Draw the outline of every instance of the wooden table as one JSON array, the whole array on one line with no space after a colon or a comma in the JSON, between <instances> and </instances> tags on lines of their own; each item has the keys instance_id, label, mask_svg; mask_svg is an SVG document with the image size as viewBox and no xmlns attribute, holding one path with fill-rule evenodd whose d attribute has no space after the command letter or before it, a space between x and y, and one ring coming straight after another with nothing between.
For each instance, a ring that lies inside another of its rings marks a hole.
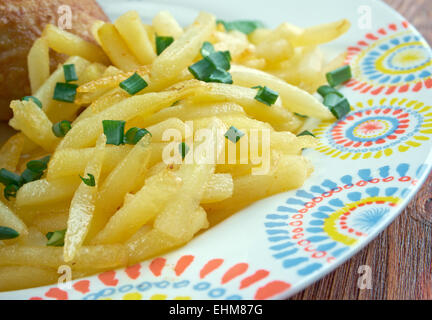
<instances>
[{"instance_id":1,"label":"wooden table","mask_svg":"<svg viewBox=\"0 0 432 320\"><path fill-rule=\"evenodd\" d=\"M360 300L377 299L432 299L432 174L415 199L410 203L405 211L375 240L359 253L332 273L292 298L296 300L323 299L356 299ZM396 9L418 28L428 41L432 45L432 0L385 0L388 4ZM361 290L356 286L359 278L358 270L360 265L367 265L371 267L372 273L372 289Z\"/></svg>"}]
</instances>

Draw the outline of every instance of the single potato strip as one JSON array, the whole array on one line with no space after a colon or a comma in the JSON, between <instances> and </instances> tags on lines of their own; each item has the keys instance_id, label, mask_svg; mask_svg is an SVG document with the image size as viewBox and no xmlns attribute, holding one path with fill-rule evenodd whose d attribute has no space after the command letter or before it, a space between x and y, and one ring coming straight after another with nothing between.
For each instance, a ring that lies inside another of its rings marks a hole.
<instances>
[{"instance_id":1,"label":"single potato strip","mask_svg":"<svg viewBox=\"0 0 432 320\"><path fill-rule=\"evenodd\" d=\"M45 179L38 180L27 183L21 187L17 194L16 203L17 207L35 206L64 201L70 201L80 182L78 175L74 176L59 179L51 180L50 181Z\"/></svg>"},{"instance_id":2,"label":"single potato strip","mask_svg":"<svg viewBox=\"0 0 432 320\"><path fill-rule=\"evenodd\" d=\"M28 58L27 62L31 91L34 94L43 84L50 76L50 65L49 48L46 40L42 38L38 38L34 43L28 54Z\"/></svg>"},{"instance_id":3,"label":"single potato strip","mask_svg":"<svg viewBox=\"0 0 432 320\"><path fill-rule=\"evenodd\" d=\"M295 86L289 84L272 75L262 71L237 65L233 65L231 69L231 73L235 84L246 87L251 87L259 85L264 85L278 92L282 98L283 106L292 112L295 112L306 116L315 117L319 119L326 120L334 119L334 117L331 113L328 108L324 106L321 102L311 95Z\"/></svg>"},{"instance_id":4,"label":"single potato strip","mask_svg":"<svg viewBox=\"0 0 432 320\"><path fill-rule=\"evenodd\" d=\"M47 151L54 151L60 140L56 137L52 131L52 123L41 109L32 101L16 101L11 102L11 108L14 112L14 116L9 123L14 129L22 131L27 137L35 143L43 148Z\"/></svg>"},{"instance_id":5,"label":"single potato strip","mask_svg":"<svg viewBox=\"0 0 432 320\"><path fill-rule=\"evenodd\" d=\"M72 200L70 210L64 244L64 258L66 262L72 261L76 255L79 249L82 245L89 230L95 207L99 185L99 180L104 159L105 153L106 137L105 135L101 135L97 142L92 159L90 161L87 166L84 177L90 177L90 173L93 177L94 186L83 181L76 191Z\"/></svg>"},{"instance_id":6,"label":"single potato strip","mask_svg":"<svg viewBox=\"0 0 432 320\"><path fill-rule=\"evenodd\" d=\"M20 237L27 235L28 231L28 229L24 222L1 201L0 202L0 226L8 227L13 229L17 231L18 232Z\"/></svg>"},{"instance_id":7,"label":"single potato strip","mask_svg":"<svg viewBox=\"0 0 432 320\"><path fill-rule=\"evenodd\" d=\"M50 24L48 24L43 32L42 36L47 42L49 47L57 52L65 54L71 56L79 56L89 61L102 63L108 66L109 62L103 51L96 45L86 41L75 35Z\"/></svg>"},{"instance_id":8,"label":"single potato strip","mask_svg":"<svg viewBox=\"0 0 432 320\"><path fill-rule=\"evenodd\" d=\"M78 175L83 174L87 164L93 156L94 152L94 148L85 148L81 149L63 149L55 152L48 165L47 176L47 180L50 181L61 178L71 176L77 177ZM124 158L133 147L129 145L122 146L107 146L104 161L102 168L102 174L104 175L111 172Z\"/></svg>"},{"instance_id":9,"label":"single potato strip","mask_svg":"<svg viewBox=\"0 0 432 320\"><path fill-rule=\"evenodd\" d=\"M21 134L16 134L9 138L6 142L0 149L0 168L4 168L10 171L15 171L17 167L22 153L24 148L25 140L24 136Z\"/></svg>"},{"instance_id":10,"label":"single potato strip","mask_svg":"<svg viewBox=\"0 0 432 320\"><path fill-rule=\"evenodd\" d=\"M0 247L0 266L8 266L12 265L19 266L29 266L47 268L57 268L61 265L67 264L63 258L63 248L58 247L38 246L22 246L13 245L5 247ZM122 245L117 244L113 245L84 246L79 249L74 259L69 263L73 270L80 270L89 271L93 270L115 268L126 265L128 260L126 248Z\"/></svg>"}]
</instances>

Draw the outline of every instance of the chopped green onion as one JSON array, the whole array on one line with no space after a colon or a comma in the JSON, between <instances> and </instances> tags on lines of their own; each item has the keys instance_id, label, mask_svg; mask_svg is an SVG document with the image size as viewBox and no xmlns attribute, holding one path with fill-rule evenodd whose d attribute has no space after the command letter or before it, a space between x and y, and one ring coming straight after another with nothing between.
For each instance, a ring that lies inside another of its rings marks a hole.
<instances>
[{"instance_id":1,"label":"chopped green onion","mask_svg":"<svg viewBox=\"0 0 432 320\"><path fill-rule=\"evenodd\" d=\"M15 230L11 228L3 226L0 226L0 240L4 240L13 239L19 237L19 233Z\"/></svg>"},{"instance_id":2,"label":"chopped green onion","mask_svg":"<svg viewBox=\"0 0 432 320\"><path fill-rule=\"evenodd\" d=\"M259 85L257 86L251 87L251 89L262 89L263 87Z\"/></svg>"},{"instance_id":3,"label":"chopped green onion","mask_svg":"<svg viewBox=\"0 0 432 320\"><path fill-rule=\"evenodd\" d=\"M205 57L204 59L206 59L213 64L216 69L222 69L227 71L231 68L230 61L230 55L226 53L227 51L225 52L219 51L211 54Z\"/></svg>"},{"instance_id":4,"label":"chopped green onion","mask_svg":"<svg viewBox=\"0 0 432 320\"><path fill-rule=\"evenodd\" d=\"M351 67L348 65L346 65L326 74L326 76L327 80L330 85L330 86L335 87L351 79L352 77Z\"/></svg>"},{"instance_id":5,"label":"chopped green onion","mask_svg":"<svg viewBox=\"0 0 432 320\"><path fill-rule=\"evenodd\" d=\"M330 109L330 110L334 116L338 119L340 119L342 118L350 112L351 110L350 104L346 98L344 98L341 100L335 105L331 108Z\"/></svg>"},{"instance_id":6,"label":"chopped green onion","mask_svg":"<svg viewBox=\"0 0 432 320\"><path fill-rule=\"evenodd\" d=\"M120 145L124 143L124 132L125 124L126 122L122 120L103 120L102 123L103 123L103 127L104 133L107 139L107 144L114 145Z\"/></svg>"},{"instance_id":7,"label":"chopped green onion","mask_svg":"<svg viewBox=\"0 0 432 320\"><path fill-rule=\"evenodd\" d=\"M43 176L43 172L36 172L29 169L25 169L21 175L21 177L24 183L27 183L38 180Z\"/></svg>"},{"instance_id":8,"label":"chopped green onion","mask_svg":"<svg viewBox=\"0 0 432 320\"><path fill-rule=\"evenodd\" d=\"M132 76L125 80L120 83L120 87L131 95L134 95L148 86L147 82L137 73L134 73Z\"/></svg>"},{"instance_id":9,"label":"chopped green onion","mask_svg":"<svg viewBox=\"0 0 432 320\"><path fill-rule=\"evenodd\" d=\"M65 83L57 83L55 88L54 93L53 99L57 101L67 102L72 104L75 100L76 95L78 86L77 84Z\"/></svg>"},{"instance_id":10,"label":"chopped green onion","mask_svg":"<svg viewBox=\"0 0 432 320\"><path fill-rule=\"evenodd\" d=\"M197 79L206 82L213 82L231 84L233 83L232 76L227 72L231 67L230 60L231 62L231 56L229 51L221 51L215 52L213 46L208 42L204 42L204 43L201 49L201 53L204 58L192 65L188 68L192 75Z\"/></svg>"},{"instance_id":11,"label":"chopped green onion","mask_svg":"<svg viewBox=\"0 0 432 320\"><path fill-rule=\"evenodd\" d=\"M183 160L184 160L186 156L190 149L188 145L184 142L183 142L179 144L179 151L181 155Z\"/></svg>"},{"instance_id":12,"label":"chopped green onion","mask_svg":"<svg viewBox=\"0 0 432 320\"><path fill-rule=\"evenodd\" d=\"M47 166L50 159L50 156L47 156L43 158L42 159L29 161L26 165L28 169L34 172L40 173L44 173L42 172L47 169Z\"/></svg>"},{"instance_id":13,"label":"chopped green onion","mask_svg":"<svg viewBox=\"0 0 432 320\"><path fill-rule=\"evenodd\" d=\"M265 86L259 89L257 94L255 97L255 99L269 106L273 105L277 100L279 96L279 94L271 89Z\"/></svg>"},{"instance_id":14,"label":"chopped green onion","mask_svg":"<svg viewBox=\"0 0 432 320\"><path fill-rule=\"evenodd\" d=\"M174 42L174 38L169 36L156 36L156 47L157 55L159 55L168 47Z\"/></svg>"},{"instance_id":15,"label":"chopped green onion","mask_svg":"<svg viewBox=\"0 0 432 320\"><path fill-rule=\"evenodd\" d=\"M337 90L334 88L327 85L324 85L319 88L318 88L317 92L324 98L329 94L336 94L340 96L341 97L343 97L342 93L341 93Z\"/></svg>"},{"instance_id":16,"label":"chopped green onion","mask_svg":"<svg viewBox=\"0 0 432 320\"><path fill-rule=\"evenodd\" d=\"M127 131L124 138L124 142L128 144L135 145L146 135L149 134L151 137L151 133L146 129L142 129L135 127L133 127Z\"/></svg>"},{"instance_id":17,"label":"chopped green onion","mask_svg":"<svg viewBox=\"0 0 432 320\"><path fill-rule=\"evenodd\" d=\"M66 82L77 81L78 79L78 77L76 73L75 66L74 64L63 65L64 75L64 77Z\"/></svg>"},{"instance_id":18,"label":"chopped green onion","mask_svg":"<svg viewBox=\"0 0 432 320\"><path fill-rule=\"evenodd\" d=\"M205 41L207 42L204 42L201 48L200 52L203 58L204 58L215 52L214 46L209 42Z\"/></svg>"},{"instance_id":19,"label":"chopped green onion","mask_svg":"<svg viewBox=\"0 0 432 320\"><path fill-rule=\"evenodd\" d=\"M14 173L3 168L1 169L0 170L0 183L1 183L6 187L11 184L15 185L20 186L22 185L22 181L20 176L15 173Z\"/></svg>"},{"instance_id":20,"label":"chopped green onion","mask_svg":"<svg viewBox=\"0 0 432 320\"><path fill-rule=\"evenodd\" d=\"M224 136L229 140L234 143L237 143L240 139L242 137L245 135L244 133L233 126L231 126L225 134Z\"/></svg>"},{"instance_id":21,"label":"chopped green onion","mask_svg":"<svg viewBox=\"0 0 432 320\"><path fill-rule=\"evenodd\" d=\"M71 129L71 122L66 120L65 120L58 122L52 126L52 130L55 136L60 138L65 136Z\"/></svg>"},{"instance_id":22,"label":"chopped green onion","mask_svg":"<svg viewBox=\"0 0 432 320\"><path fill-rule=\"evenodd\" d=\"M49 232L45 235L48 240L46 244L48 246L63 247L64 245L64 240L66 232L66 228L65 230L61 230L53 232Z\"/></svg>"},{"instance_id":23,"label":"chopped green onion","mask_svg":"<svg viewBox=\"0 0 432 320\"><path fill-rule=\"evenodd\" d=\"M30 101L30 100L34 102L38 107L42 109L43 105L42 107L42 102L37 98L33 96L26 96L21 99L23 101Z\"/></svg>"},{"instance_id":24,"label":"chopped green onion","mask_svg":"<svg viewBox=\"0 0 432 320\"><path fill-rule=\"evenodd\" d=\"M297 113L293 113L297 116L303 118L308 118L308 116Z\"/></svg>"},{"instance_id":25,"label":"chopped green onion","mask_svg":"<svg viewBox=\"0 0 432 320\"><path fill-rule=\"evenodd\" d=\"M172 107L178 105L180 102L180 100L178 100L174 102L170 107Z\"/></svg>"},{"instance_id":26,"label":"chopped green onion","mask_svg":"<svg viewBox=\"0 0 432 320\"><path fill-rule=\"evenodd\" d=\"M232 84L233 82L232 77L230 73L222 69L217 68L214 72L213 71L210 75L207 82L221 83L228 84Z\"/></svg>"},{"instance_id":27,"label":"chopped green onion","mask_svg":"<svg viewBox=\"0 0 432 320\"><path fill-rule=\"evenodd\" d=\"M310 136L315 137L315 135L309 131L307 130L304 131L297 135L297 137L304 136Z\"/></svg>"},{"instance_id":28,"label":"chopped green onion","mask_svg":"<svg viewBox=\"0 0 432 320\"><path fill-rule=\"evenodd\" d=\"M88 178L85 178L80 176L81 179L87 186L94 187L96 184L94 175L90 174L88 174Z\"/></svg>"},{"instance_id":29,"label":"chopped green onion","mask_svg":"<svg viewBox=\"0 0 432 320\"><path fill-rule=\"evenodd\" d=\"M329 108L330 109L332 108L341 101L344 97L334 93L329 93L331 94L327 94L324 98L323 104Z\"/></svg>"},{"instance_id":30,"label":"chopped green onion","mask_svg":"<svg viewBox=\"0 0 432 320\"><path fill-rule=\"evenodd\" d=\"M223 24L224 27L226 31L231 31L236 30L246 34L249 34L259 28L263 28L264 26L263 22L257 21L241 20L229 22L221 20L217 20L217 24Z\"/></svg>"},{"instance_id":31,"label":"chopped green onion","mask_svg":"<svg viewBox=\"0 0 432 320\"><path fill-rule=\"evenodd\" d=\"M9 184L11 185L6 186L4 190L4 196L6 199L6 200L10 201L10 198L16 198L17 193L20 188L20 187L14 184Z\"/></svg>"},{"instance_id":32,"label":"chopped green onion","mask_svg":"<svg viewBox=\"0 0 432 320\"><path fill-rule=\"evenodd\" d=\"M196 79L207 82L209 77L214 70L215 69L211 62L205 59L203 59L187 68Z\"/></svg>"}]
</instances>

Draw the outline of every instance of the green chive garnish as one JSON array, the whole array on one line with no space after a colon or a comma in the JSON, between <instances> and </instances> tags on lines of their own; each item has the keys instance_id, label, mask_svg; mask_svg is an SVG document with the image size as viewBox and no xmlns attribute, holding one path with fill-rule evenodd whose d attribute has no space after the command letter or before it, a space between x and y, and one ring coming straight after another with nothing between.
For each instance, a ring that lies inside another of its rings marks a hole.
<instances>
[{"instance_id":1,"label":"green chive garnish","mask_svg":"<svg viewBox=\"0 0 432 320\"><path fill-rule=\"evenodd\" d=\"M207 82L220 83L228 84L232 84L233 82L232 77L230 73L222 69L220 69L218 68L210 74L210 75Z\"/></svg>"},{"instance_id":2,"label":"green chive garnish","mask_svg":"<svg viewBox=\"0 0 432 320\"><path fill-rule=\"evenodd\" d=\"M223 24L224 27L227 32L231 31L236 30L246 34L249 34L256 30L256 29L265 27L263 23L259 21L247 20L241 20L229 22L221 20L217 20L217 24Z\"/></svg>"},{"instance_id":3,"label":"green chive garnish","mask_svg":"<svg viewBox=\"0 0 432 320\"><path fill-rule=\"evenodd\" d=\"M63 65L64 75L64 77L66 82L77 81L78 79L78 77L76 73L75 66L74 64Z\"/></svg>"},{"instance_id":4,"label":"green chive garnish","mask_svg":"<svg viewBox=\"0 0 432 320\"><path fill-rule=\"evenodd\" d=\"M202 81L209 82L208 80L211 73L215 71L214 65L209 61L206 59L202 59L194 64L188 68L192 75L197 79Z\"/></svg>"},{"instance_id":5,"label":"green chive garnish","mask_svg":"<svg viewBox=\"0 0 432 320\"><path fill-rule=\"evenodd\" d=\"M43 176L43 173L39 172L36 172L29 169L25 169L21 175L21 177L24 183L27 183L38 180Z\"/></svg>"},{"instance_id":6,"label":"green chive garnish","mask_svg":"<svg viewBox=\"0 0 432 320\"><path fill-rule=\"evenodd\" d=\"M43 158L42 159L29 161L26 165L28 169L34 172L40 173L44 173L42 172L47 169L48 161L49 163L50 157L48 156Z\"/></svg>"},{"instance_id":7,"label":"green chive garnish","mask_svg":"<svg viewBox=\"0 0 432 320\"><path fill-rule=\"evenodd\" d=\"M168 47L174 42L174 38L169 36L156 36L156 47L157 55L159 55Z\"/></svg>"},{"instance_id":8,"label":"green chive garnish","mask_svg":"<svg viewBox=\"0 0 432 320\"><path fill-rule=\"evenodd\" d=\"M269 106L273 105L277 100L279 96L279 94L271 89L265 86L263 87L259 87L259 89L257 94L255 97L256 100L261 102Z\"/></svg>"},{"instance_id":9,"label":"green chive garnish","mask_svg":"<svg viewBox=\"0 0 432 320\"><path fill-rule=\"evenodd\" d=\"M26 166L28 166L27 167L21 175L21 178L24 184L27 183L38 180L43 176L44 172L47 168L48 163L50 159L50 157L48 156L43 158L42 159L29 161Z\"/></svg>"},{"instance_id":10,"label":"green chive garnish","mask_svg":"<svg viewBox=\"0 0 432 320\"><path fill-rule=\"evenodd\" d=\"M203 57L203 59L192 65L188 68L192 75L197 79L206 82L213 82L231 84L233 83L232 76L228 71L231 67L230 63L231 57L229 51L221 51L215 52L213 46L208 42L204 42L204 43L201 49L201 53Z\"/></svg>"},{"instance_id":11,"label":"green chive garnish","mask_svg":"<svg viewBox=\"0 0 432 320\"><path fill-rule=\"evenodd\" d=\"M65 120L58 122L52 126L52 130L55 136L60 138L65 136L71 129L71 122L66 120Z\"/></svg>"},{"instance_id":12,"label":"green chive garnish","mask_svg":"<svg viewBox=\"0 0 432 320\"><path fill-rule=\"evenodd\" d=\"M215 52L214 46L209 42L208 43L207 41L203 43L202 47L200 52L203 58L204 58Z\"/></svg>"},{"instance_id":13,"label":"green chive garnish","mask_svg":"<svg viewBox=\"0 0 432 320\"><path fill-rule=\"evenodd\" d=\"M85 178L80 176L81 179L87 186L94 187L96 184L94 175L90 174L88 174L88 178Z\"/></svg>"},{"instance_id":14,"label":"green chive garnish","mask_svg":"<svg viewBox=\"0 0 432 320\"><path fill-rule=\"evenodd\" d=\"M297 113L293 113L297 116L302 118L306 118L304 119L308 118L308 116Z\"/></svg>"},{"instance_id":15,"label":"green chive garnish","mask_svg":"<svg viewBox=\"0 0 432 320\"><path fill-rule=\"evenodd\" d=\"M326 74L326 76L327 80L330 85L330 86L335 87L351 79L352 77L351 67L348 65L346 65Z\"/></svg>"},{"instance_id":16,"label":"green chive garnish","mask_svg":"<svg viewBox=\"0 0 432 320\"><path fill-rule=\"evenodd\" d=\"M144 136L148 134L151 136L151 134L147 129L143 129L135 127L133 127L127 131L124 138L124 142L127 144L136 145Z\"/></svg>"},{"instance_id":17,"label":"green chive garnish","mask_svg":"<svg viewBox=\"0 0 432 320\"><path fill-rule=\"evenodd\" d=\"M223 51L220 51L212 53L204 58L214 65L214 67L228 71L231 68L230 63L231 57L228 51L222 52Z\"/></svg>"},{"instance_id":18,"label":"green chive garnish","mask_svg":"<svg viewBox=\"0 0 432 320\"><path fill-rule=\"evenodd\" d=\"M65 83L57 83L55 88L54 93L53 99L57 101L72 103L75 101L76 93L78 86L77 84Z\"/></svg>"},{"instance_id":19,"label":"green chive garnish","mask_svg":"<svg viewBox=\"0 0 432 320\"><path fill-rule=\"evenodd\" d=\"M190 149L188 145L184 142L183 142L179 144L179 151L183 159L183 161Z\"/></svg>"},{"instance_id":20,"label":"green chive garnish","mask_svg":"<svg viewBox=\"0 0 432 320\"><path fill-rule=\"evenodd\" d=\"M303 136L310 136L315 137L315 135L309 131L307 130L304 131L297 135L298 137Z\"/></svg>"},{"instance_id":21,"label":"green chive garnish","mask_svg":"<svg viewBox=\"0 0 432 320\"><path fill-rule=\"evenodd\" d=\"M351 110L350 104L346 98L343 98L335 105L331 108L330 109L330 110L332 113L337 119L341 119L342 118L350 112Z\"/></svg>"},{"instance_id":22,"label":"green chive garnish","mask_svg":"<svg viewBox=\"0 0 432 320\"><path fill-rule=\"evenodd\" d=\"M46 244L48 246L63 247L64 245L64 239L66 231L66 229L64 230L57 231L53 232L50 232L46 234L46 237L48 240Z\"/></svg>"},{"instance_id":23,"label":"green chive garnish","mask_svg":"<svg viewBox=\"0 0 432 320\"><path fill-rule=\"evenodd\" d=\"M328 94L336 94L340 96L341 97L343 97L342 93L341 93L337 90L334 88L327 85L322 85L324 86L319 87L317 91L324 99Z\"/></svg>"},{"instance_id":24,"label":"green chive garnish","mask_svg":"<svg viewBox=\"0 0 432 320\"><path fill-rule=\"evenodd\" d=\"M5 187L4 192L4 196L6 199L6 200L10 201L10 198L16 198L17 193L20 188L19 186L13 184L9 184L9 185Z\"/></svg>"},{"instance_id":25,"label":"green chive garnish","mask_svg":"<svg viewBox=\"0 0 432 320\"><path fill-rule=\"evenodd\" d=\"M242 137L245 135L244 133L233 126L231 126L225 134L224 136L229 140L234 143L237 143L240 139Z\"/></svg>"},{"instance_id":26,"label":"green chive garnish","mask_svg":"<svg viewBox=\"0 0 432 320\"><path fill-rule=\"evenodd\" d=\"M107 144L114 145L120 145L124 143L124 133L125 123L127 122L120 120L103 120L102 123L103 123L103 127L104 133L107 139Z\"/></svg>"},{"instance_id":27,"label":"green chive garnish","mask_svg":"<svg viewBox=\"0 0 432 320\"><path fill-rule=\"evenodd\" d=\"M134 73L132 76L120 83L120 87L131 95L134 95L148 86L147 82L138 74Z\"/></svg>"},{"instance_id":28,"label":"green chive garnish","mask_svg":"<svg viewBox=\"0 0 432 320\"><path fill-rule=\"evenodd\" d=\"M21 99L21 100L26 101L30 101L30 100L34 102L38 107L42 109L43 105L42 107L42 102L37 98L33 96L26 96Z\"/></svg>"},{"instance_id":29,"label":"green chive garnish","mask_svg":"<svg viewBox=\"0 0 432 320\"><path fill-rule=\"evenodd\" d=\"M15 230L11 228L3 226L0 226L0 240L4 240L13 239L19 237L19 233Z\"/></svg>"},{"instance_id":30,"label":"green chive garnish","mask_svg":"<svg viewBox=\"0 0 432 320\"><path fill-rule=\"evenodd\" d=\"M21 186L22 184L22 180L20 176L15 173L14 173L3 168L1 169L0 170L0 183L1 183L6 187L9 185L13 184L14 185Z\"/></svg>"}]
</instances>

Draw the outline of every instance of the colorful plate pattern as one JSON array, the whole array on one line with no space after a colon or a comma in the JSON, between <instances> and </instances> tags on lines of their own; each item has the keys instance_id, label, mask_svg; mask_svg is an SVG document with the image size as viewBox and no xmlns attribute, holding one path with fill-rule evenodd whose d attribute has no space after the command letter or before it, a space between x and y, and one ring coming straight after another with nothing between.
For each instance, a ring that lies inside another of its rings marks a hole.
<instances>
[{"instance_id":1,"label":"colorful plate pattern","mask_svg":"<svg viewBox=\"0 0 432 320\"><path fill-rule=\"evenodd\" d=\"M287 298L327 274L360 250L397 217L413 196L427 176L431 168L432 100L432 52L419 33L399 15L379 1L364 0L361 11L357 0L291 1L268 0L264 7L246 0L205 3L197 0L123 1L99 1L112 19L131 9L138 10L147 21L160 10L170 10L183 25L192 20L199 10L206 10L226 19L236 19L238 11L244 14L241 18L260 19L273 27L279 22L288 20L299 25L309 25L348 17L353 24L352 30L342 38L325 47L331 52L347 51L347 63L352 64L354 77L342 90L352 103L352 112L338 122L322 122L314 131L321 142L317 150L307 150L307 156L312 160L316 170L311 179L299 190L288 192L260 201L195 239L185 247L161 257L120 270L108 272L72 282L69 288L50 286L0 294L0 299L146 299L276 299ZM372 24L370 29L361 28L359 12L369 12Z\"/></svg>"}]
</instances>

